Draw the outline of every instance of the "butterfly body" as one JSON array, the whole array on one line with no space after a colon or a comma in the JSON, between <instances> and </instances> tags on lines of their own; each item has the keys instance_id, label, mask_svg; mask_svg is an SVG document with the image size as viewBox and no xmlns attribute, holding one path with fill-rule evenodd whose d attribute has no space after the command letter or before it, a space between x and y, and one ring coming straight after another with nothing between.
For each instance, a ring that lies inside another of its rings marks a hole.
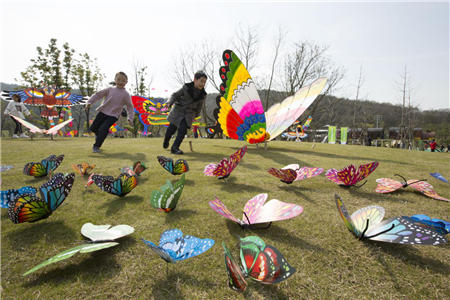
<instances>
[{"instance_id":1,"label":"butterfly body","mask_svg":"<svg viewBox=\"0 0 450 300\"><path fill-rule=\"evenodd\" d=\"M43 177L49 174L57 168L60 164L64 158L64 155L59 155L61 156L56 157L56 155L50 155L50 156L46 158L40 162L31 162L27 163L24 167L23 172L26 175L37 177Z\"/></svg>"},{"instance_id":2,"label":"butterfly body","mask_svg":"<svg viewBox=\"0 0 450 300\"><path fill-rule=\"evenodd\" d=\"M355 186L359 182L366 178L368 176L378 167L379 163L377 162L371 162L371 163L359 166L357 170L353 164L348 166L339 171L335 169L329 169L325 175L329 180L334 182L339 185L346 187Z\"/></svg>"},{"instance_id":3,"label":"butterfly body","mask_svg":"<svg viewBox=\"0 0 450 300\"><path fill-rule=\"evenodd\" d=\"M183 159L179 159L174 163L173 159L162 156L157 156L158 161L163 168L173 175L180 175L189 171L189 167L187 161Z\"/></svg>"},{"instance_id":4,"label":"butterfly body","mask_svg":"<svg viewBox=\"0 0 450 300\"><path fill-rule=\"evenodd\" d=\"M308 167L304 167L300 168L299 164L293 164L285 166L281 169L272 168L267 171L272 175L278 178L283 182L289 184L295 181L302 180L320 175L323 171L323 168Z\"/></svg>"},{"instance_id":5,"label":"butterfly body","mask_svg":"<svg viewBox=\"0 0 450 300\"><path fill-rule=\"evenodd\" d=\"M231 173L237 166L242 159L245 154L247 150L247 146L244 146L231 155L229 158L222 159L219 163L215 164L213 163L206 166L203 172L205 176L214 176L220 179L224 179L228 177Z\"/></svg>"},{"instance_id":6,"label":"butterfly body","mask_svg":"<svg viewBox=\"0 0 450 300\"><path fill-rule=\"evenodd\" d=\"M72 168L81 175L83 176L85 175L89 175L89 172L93 170L95 168L95 164L91 165L85 162L80 163L82 164L72 164Z\"/></svg>"}]
</instances>

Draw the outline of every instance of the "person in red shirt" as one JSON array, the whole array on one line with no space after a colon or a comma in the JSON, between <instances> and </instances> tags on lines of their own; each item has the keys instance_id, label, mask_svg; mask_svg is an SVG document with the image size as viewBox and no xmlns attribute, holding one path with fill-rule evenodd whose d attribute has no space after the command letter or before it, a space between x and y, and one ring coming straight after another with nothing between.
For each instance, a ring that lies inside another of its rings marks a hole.
<instances>
[{"instance_id":1,"label":"person in red shirt","mask_svg":"<svg viewBox=\"0 0 450 300\"><path fill-rule=\"evenodd\" d=\"M431 152L435 152L435 151L437 144L435 141L435 140L434 138L430 144L430 146Z\"/></svg>"}]
</instances>

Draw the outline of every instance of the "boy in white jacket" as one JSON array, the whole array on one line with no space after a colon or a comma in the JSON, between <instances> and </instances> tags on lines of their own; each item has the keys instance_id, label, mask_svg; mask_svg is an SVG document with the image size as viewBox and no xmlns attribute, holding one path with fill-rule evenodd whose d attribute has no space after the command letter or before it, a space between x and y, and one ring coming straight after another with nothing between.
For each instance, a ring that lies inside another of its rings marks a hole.
<instances>
[{"instance_id":1,"label":"boy in white jacket","mask_svg":"<svg viewBox=\"0 0 450 300\"><path fill-rule=\"evenodd\" d=\"M21 101L20 96L16 94L15 93L12 97L13 100L9 102L4 112L6 116L10 114L20 118L24 120L24 112L28 117L31 113L29 111ZM13 138L19 138L18 134L20 134L20 137L24 138L28 138L28 136L27 135L23 133L21 124L11 117L11 118L14 122L16 126L14 131Z\"/></svg>"}]
</instances>

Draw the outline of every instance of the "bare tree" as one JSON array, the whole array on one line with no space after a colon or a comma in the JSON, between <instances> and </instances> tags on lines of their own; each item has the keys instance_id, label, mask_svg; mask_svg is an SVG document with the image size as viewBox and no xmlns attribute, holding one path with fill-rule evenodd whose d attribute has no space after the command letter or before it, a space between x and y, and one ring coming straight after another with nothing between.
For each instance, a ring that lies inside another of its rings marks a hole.
<instances>
[{"instance_id":1,"label":"bare tree","mask_svg":"<svg viewBox=\"0 0 450 300\"><path fill-rule=\"evenodd\" d=\"M269 103L270 93L272 85L275 69L276 63L279 55L280 49L281 46L285 37L286 33L279 26L277 36L275 37L274 50L274 55L272 63L270 77L265 100L266 108L267 110L269 107Z\"/></svg>"},{"instance_id":2,"label":"bare tree","mask_svg":"<svg viewBox=\"0 0 450 300\"><path fill-rule=\"evenodd\" d=\"M233 52L236 52L246 68L250 73L256 64L254 61L257 56L258 51L259 39L259 34L256 26L244 26L240 24L235 33L235 39L233 39L232 44L234 48Z\"/></svg>"},{"instance_id":3,"label":"bare tree","mask_svg":"<svg viewBox=\"0 0 450 300\"><path fill-rule=\"evenodd\" d=\"M402 97L402 108L401 113L400 132L400 138L402 146L403 147L405 146L406 136L405 115L405 106L407 89L407 85L409 80L409 76L407 72L407 68L405 65L404 70L402 75L401 73L401 83L402 89L401 87Z\"/></svg>"}]
</instances>

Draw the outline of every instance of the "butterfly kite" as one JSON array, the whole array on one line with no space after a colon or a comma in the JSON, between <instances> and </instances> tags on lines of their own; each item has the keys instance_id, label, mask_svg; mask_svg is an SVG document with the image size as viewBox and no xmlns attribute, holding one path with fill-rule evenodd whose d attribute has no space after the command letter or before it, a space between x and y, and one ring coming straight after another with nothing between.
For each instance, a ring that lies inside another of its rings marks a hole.
<instances>
[{"instance_id":1,"label":"butterfly kite","mask_svg":"<svg viewBox=\"0 0 450 300\"><path fill-rule=\"evenodd\" d=\"M371 162L371 163L359 166L357 171L355 165L350 165L346 167L339 171L335 169L330 169L326 172L325 176L331 181L339 185L347 187L353 186L364 179L368 176L378 167L379 163L377 162ZM360 187L366 183L365 182L356 187Z\"/></svg>"},{"instance_id":2,"label":"butterfly kite","mask_svg":"<svg viewBox=\"0 0 450 300\"><path fill-rule=\"evenodd\" d=\"M185 175L183 174L180 179L173 185L168 179L166 184L161 187L160 190L155 190L152 192L150 201L152 206L153 207L163 211L167 213L175 209L178 201L181 195L185 182Z\"/></svg>"},{"instance_id":3,"label":"butterfly kite","mask_svg":"<svg viewBox=\"0 0 450 300\"><path fill-rule=\"evenodd\" d=\"M378 193L390 193L395 191L401 188L405 188L409 186L422 193L427 196L437 200L448 201L450 202L450 200L439 195L434 190L432 185L428 183L423 180L412 179L407 181L403 176L396 174L398 176L402 178L403 182L398 181L390 178L380 178L376 180L378 184L375 191Z\"/></svg>"},{"instance_id":4,"label":"butterfly kite","mask_svg":"<svg viewBox=\"0 0 450 300\"><path fill-rule=\"evenodd\" d=\"M169 122L167 119L169 112L169 108L166 102L166 99L160 98L147 98L139 96L132 96L132 101L135 111L138 115L141 122L144 126L144 132L147 132L148 126L151 125L160 125L168 126Z\"/></svg>"},{"instance_id":5,"label":"butterfly kite","mask_svg":"<svg viewBox=\"0 0 450 300\"><path fill-rule=\"evenodd\" d=\"M437 179L442 181L446 183L449 183L449 181L439 173L437 172L433 173L430 173L430 175Z\"/></svg>"},{"instance_id":6,"label":"butterfly kite","mask_svg":"<svg viewBox=\"0 0 450 300\"><path fill-rule=\"evenodd\" d=\"M211 239L202 239L188 235L183 236L182 230L177 229L173 229L162 232L158 246L151 242L144 239L142 239L145 243L165 261L168 263L174 263L202 254L211 248L215 242Z\"/></svg>"},{"instance_id":7,"label":"butterfly kite","mask_svg":"<svg viewBox=\"0 0 450 300\"><path fill-rule=\"evenodd\" d=\"M3 191L0 191L1 198L0 203L0 207L3 208L8 208L9 206L9 202L14 201L15 198L20 195L26 194L35 195L37 191L36 188L30 186L26 186L18 189L11 189Z\"/></svg>"},{"instance_id":8,"label":"butterfly kite","mask_svg":"<svg viewBox=\"0 0 450 300\"><path fill-rule=\"evenodd\" d=\"M278 249L266 244L262 239L256 236L248 236L240 240L240 255L242 267L235 261L225 243L222 244L224 249L225 265L227 270L229 282L229 287L240 292L244 292L247 286L246 277L249 277L254 280L264 284L275 284L285 280L295 273L296 269L290 265Z\"/></svg>"},{"instance_id":9,"label":"butterfly kite","mask_svg":"<svg viewBox=\"0 0 450 300\"><path fill-rule=\"evenodd\" d=\"M91 242L80 245L62 252L54 256L31 269L24 273L23 276L28 275L48 265L71 257L77 253L85 253L92 252L115 246L119 244L119 243L113 241L130 234L134 232L134 228L127 225L119 225L112 227L109 225L95 225L91 223L87 223L82 226L81 231L82 235L83 235L91 240Z\"/></svg>"},{"instance_id":10,"label":"butterfly kite","mask_svg":"<svg viewBox=\"0 0 450 300\"><path fill-rule=\"evenodd\" d=\"M309 135L304 131L307 129L308 129L312 120L312 118L310 115L303 125L298 125L296 124L299 124L299 121L294 122L293 125L296 125L296 130L294 131L283 132L282 137L289 139L287 140L296 138L297 140L306 138Z\"/></svg>"},{"instance_id":11,"label":"butterfly kite","mask_svg":"<svg viewBox=\"0 0 450 300\"><path fill-rule=\"evenodd\" d=\"M179 159L174 163L173 159L162 156L157 156L158 161L163 168L173 175L180 175L189 171L189 167L187 161L183 159Z\"/></svg>"},{"instance_id":12,"label":"butterfly kite","mask_svg":"<svg viewBox=\"0 0 450 300\"><path fill-rule=\"evenodd\" d=\"M121 169L121 173L125 173L131 176L136 175L136 176L140 176L141 173L147 169L147 167L144 163L140 161L136 161L133 165L132 167L125 167Z\"/></svg>"},{"instance_id":13,"label":"butterfly kite","mask_svg":"<svg viewBox=\"0 0 450 300\"><path fill-rule=\"evenodd\" d=\"M228 177L231 173L237 166L242 159L245 154L247 150L247 146L244 146L230 156L229 159L223 158L220 162L216 164L212 163L207 165L203 171L204 175L209 176L214 176L219 178L217 179L224 179Z\"/></svg>"},{"instance_id":14,"label":"butterfly kite","mask_svg":"<svg viewBox=\"0 0 450 300\"><path fill-rule=\"evenodd\" d=\"M407 244L412 244L435 245L446 243L444 236L438 232L431 226L429 226L412 218L406 216L391 218L383 221L385 211L383 207L377 206L370 206L359 209L350 216L341 199L336 193L335 196L335 201L339 212L343 220L347 227L355 236L361 240L365 239L384 242Z\"/></svg>"},{"instance_id":15,"label":"butterfly kite","mask_svg":"<svg viewBox=\"0 0 450 300\"><path fill-rule=\"evenodd\" d=\"M90 166L87 162L83 162L80 164L72 164L72 168L81 175L84 176L84 175L88 175L90 171L91 171L95 168L95 164L91 165Z\"/></svg>"},{"instance_id":16,"label":"butterfly kite","mask_svg":"<svg viewBox=\"0 0 450 300\"><path fill-rule=\"evenodd\" d=\"M120 197L124 196L133 190L137 185L137 177L134 175L129 175L125 173L121 173L116 179L112 176L105 176L97 174L91 174L86 185L86 187L94 183L102 190L109 193Z\"/></svg>"},{"instance_id":17,"label":"butterfly kite","mask_svg":"<svg viewBox=\"0 0 450 300\"><path fill-rule=\"evenodd\" d=\"M250 75L240 60L232 50L225 50L223 53L224 66L221 66L219 72L222 82L220 89L221 96L217 100L217 105L216 114L224 134L233 139L242 140L252 143L259 143L276 138L280 134L296 121L322 91L326 84L327 78L321 78L317 80L310 85L302 88L293 95L274 105L265 113L255 85Z\"/></svg>"},{"instance_id":18,"label":"butterfly kite","mask_svg":"<svg viewBox=\"0 0 450 300\"><path fill-rule=\"evenodd\" d=\"M247 228L259 224L270 224L272 222L290 219L300 215L303 211L303 207L295 204L283 202L276 199L272 199L266 203L268 196L267 192L257 195L248 201L244 207L243 212L243 220L236 218L220 200L216 196L216 199L209 202L210 207L219 214L228 219L238 224L243 228Z\"/></svg>"},{"instance_id":19,"label":"butterfly kite","mask_svg":"<svg viewBox=\"0 0 450 300\"><path fill-rule=\"evenodd\" d=\"M285 166L281 169L270 168L268 171L270 174L278 178L285 183L290 184L294 181L302 180L314 177L319 175L323 172L323 168L309 167L304 167L300 168L298 164L293 164Z\"/></svg>"},{"instance_id":20,"label":"butterfly kite","mask_svg":"<svg viewBox=\"0 0 450 300\"><path fill-rule=\"evenodd\" d=\"M411 218L426 225L426 226L430 226L441 234L444 235L448 234L450 231L450 222L449 222L439 219L432 218L426 215L420 214L415 215L411 216Z\"/></svg>"},{"instance_id":21,"label":"butterfly kite","mask_svg":"<svg viewBox=\"0 0 450 300\"><path fill-rule=\"evenodd\" d=\"M11 115L10 116L12 117L17 121L26 127L33 133L37 133L46 134L50 135L50 134L54 135L58 133L58 131L68 124L73 121L73 119L69 119L52 127L49 129L42 129L18 117Z\"/></svg>"},{"instance_id":22,"label":"butterfly kite","mask_svg":"<svg viewBox=\"0 0 450 300\"><path fill-rule=\"evenodd\" d=\"M44 159L40 162L31 162L27 163L24 167L23 172L26 175L37 177L42 177L48 175L58 167L64 158L64 155L57 156L55 155L50 155L50 156Z\"/></svg>"},{"instance_id":23,"label":"butterfly kite","mask_svg":"<svg viewBox=\"0 0 450 300\"><path fill-rule=\"evenodd\" d=\"M34 222L49 217L63 202L65 200L71 189L74 181L75 174L71 173L67 175L60 173L55 173L49 181L45 183L39 188L40 198L31 193L20 194L11 201L9 202L8 215L12 222L17 224L27 222Z\"/></svg>"}]
</instances>

